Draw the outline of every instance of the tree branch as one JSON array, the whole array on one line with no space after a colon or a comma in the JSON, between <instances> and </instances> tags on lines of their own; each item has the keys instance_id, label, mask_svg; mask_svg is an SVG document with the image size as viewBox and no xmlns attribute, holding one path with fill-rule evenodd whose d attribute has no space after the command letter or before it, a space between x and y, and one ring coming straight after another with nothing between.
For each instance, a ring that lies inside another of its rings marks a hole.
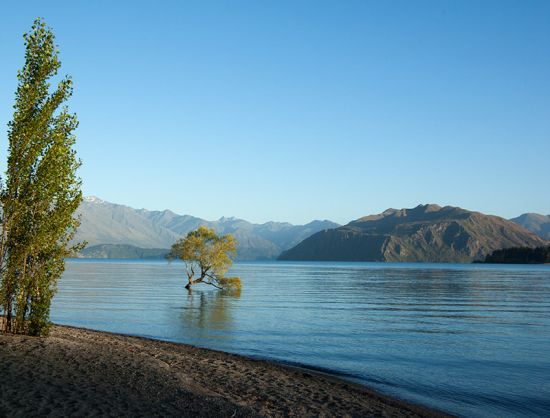
<instances>
[{"instance_id":1,"label":"tree branch","mask_svg":"<svg viewBox=\"0 0 550 418\"><path fill-rule=\"evenodd\" d=\"M218 289L224 290L223 289L223 287L218 286L212 282L208 281L206 281L203 283L211 285L217 288Z\"/></svg>"}]
</instances>

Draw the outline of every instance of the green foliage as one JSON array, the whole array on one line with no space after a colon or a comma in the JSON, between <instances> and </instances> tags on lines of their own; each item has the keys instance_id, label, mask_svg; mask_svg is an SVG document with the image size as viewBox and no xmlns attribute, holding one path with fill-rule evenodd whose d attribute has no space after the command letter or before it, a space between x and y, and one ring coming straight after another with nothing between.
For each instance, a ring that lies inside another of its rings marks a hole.
<instances>
[{"instance_id":1,"label":"green foliage","mask_svg":"<svg viewBox=\"0 0 550 418\"><path fill-rule=\"evenodd\" d=\"M220 284L220 285L227 289L234 290L240 290L242 286L242 284L240 278L236 277L222 277L217 280Z\"/></svg>"},{"instance_id":2,"label":"green foliage","mask_svg":"<svg viewBox=\"0 0 550 418\"><path fill-rule=\"evenodd\" d=\"M17 76L19 83L16 92L13 119L9 124L9 149L5 188L1 197L3 215L0 245L0 258L2 273L0 304L6 318L4 331L37 335L46 334L49 324L49 311L56 284L64 269L64 258L81 249L82 245L73 246L69 244L80 222L73 215L82 201L81 182L76 173L80 163L73 149L76 139L72 132L78 127L76 115L69 113L67 107L59 107L73 94L72 80L68 77L63 78L51 93L49 80L56 75L61 65L51 29L40 19L36 19L30 32L24 35L26 49L24 66Z\"/></svg>"},{"instance_id":3,"label":"green foliage","mask_svg":"<svg viewBox=\"0 0 550 418\"><path fill-rule=\"evenodd\" d=\"M170 259L180 259L184 261L186 265L188 280L186 288L190 289L192 285L199 283L206 283L221 288L241 288L240 279L236 278L225 278L224 275L232 264L232 260L236 255L236 239L230 234L218 236L213 229L202 226L196 230L188 233L186 237L176 242L172 247L167 257Z\"/></svg>"}]
</instances>

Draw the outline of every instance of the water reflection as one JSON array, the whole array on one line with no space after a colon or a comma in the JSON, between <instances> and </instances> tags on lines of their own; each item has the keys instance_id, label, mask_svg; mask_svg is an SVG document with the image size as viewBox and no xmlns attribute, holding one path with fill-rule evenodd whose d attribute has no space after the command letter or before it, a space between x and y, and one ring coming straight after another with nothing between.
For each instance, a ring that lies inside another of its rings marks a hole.
<instances>
[{"instance_id":1,"label":"water reflection","mask_svg":"<svg viewBox=\"0 0 550 418\"><path fill-rule=\"evenodd\" d=\"M235 300L240 298L241 294L241 290L227 290L217 291L190 289L187 294L185 307L184 305L180 317L183 325L187 328L193 328L219 330L227 330L231 329L233 320L232 315L232 307Z\"/></svg>"}]
</instances>

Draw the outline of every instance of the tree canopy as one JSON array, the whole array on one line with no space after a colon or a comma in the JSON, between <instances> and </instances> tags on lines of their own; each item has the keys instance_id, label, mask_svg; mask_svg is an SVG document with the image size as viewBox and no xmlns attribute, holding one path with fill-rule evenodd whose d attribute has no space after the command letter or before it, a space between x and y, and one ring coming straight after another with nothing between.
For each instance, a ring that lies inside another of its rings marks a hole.
<instances>
[{"instance_id":1,"label":"tree canopy","mask_svg":"<svg viewBox=\"0 0 550 418\"><path fill-rule=\"evenodd\" d=\"M193 284L204 283L220 288L240 288L241 284L240 279L235 277L225 277L225 273L229 270L236 255L236 239L230 234L218 236L214 230L204 226L200 226L197 230L189 232L186 237L179 240L172 247L167 257L170 259L180 259L185 262L188 281L185 287L189 290Z\"/></svg>"},{"instance_id":2,"label":"tree canopy","mask_svg":"<svg viewBox=\"0 0 550 418\"><path fill-rule=\"evenodd\" d=\"M484 263L533 264L546 264L550 263L550 246L538 247L534 248L524 247L516 247L496 250L486 256Z\"/></svg>"},{"instance_id":3,"label":"tree canopy","mask_svg":"<svg viewBox=\"0 0 550 418\"><path fill-rule=\"evenodd\" d=\"M2 229L0 239L0 267L1 271L0 306L6 318L4 330L8 332L25 333L40 335L46 333L49 325L49 311L56 284L64 269L64 258L79 250L81 246L70 246L80 219L73 216L82 199L80 188L81 182L76 173L80 163L73 148L76 139L73 133L78 124L76 115L69 113L68 108L62 105L73 94L72 80L68 77L61 79L54 90L50 92L50 79L56 75L61 65L51 29L40 19L36 19L30 32L24 35L26 49L24 66L18 73L18 86L16 92L13 119L9 124L8 139L9 145L5 187L1 192L2 215Z\"/></svg>"}]
</instances>

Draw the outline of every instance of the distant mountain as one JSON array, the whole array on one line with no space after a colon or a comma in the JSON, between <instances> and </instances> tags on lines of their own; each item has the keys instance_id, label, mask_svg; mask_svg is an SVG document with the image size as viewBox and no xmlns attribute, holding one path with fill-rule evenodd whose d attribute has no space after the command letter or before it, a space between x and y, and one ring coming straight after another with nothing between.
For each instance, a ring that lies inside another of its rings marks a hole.
<instances>
[{"instance_id":1,"label":"distant mountain","mask_svg":"<svg viewBox=\"0 0 550 418\"><path fill-rule=\"evenodd\" d=\"M533 213L527 213L521 215L518 217L511 219L511 221L517 224L522 226L532 232L543 238L543 239L550 240L550 215L544 215Z\"/></svg>"},{"instance_id":2,"label":"distant mountain","mask_svg":"<svg viewBox=\"0 0 550 418\"><path fill-rule=\"evenodd\" d=\"M500 218L449 206L443 207L433 205L420 205L412 209L389 209L380 214L365 217L338 228L320 231L289 250L282 253L279 259L284 260L376 261L431 262L470 262L477 259L482 259L494 250L510 247L533 247L547 245L546 241L513 222Z\"/></svg>"},{"instance_id":3,"label":"distant mountain","mask_svg":"<svg viewBox=\"0 0 550 418\"><path fill-rule=\"evenodd\" d=\"M179 215L169 210L159 211L150 211L107 202L95 197L86 197L78 210L82 220L74 241L88 241L88 248L79 255L89 257L94 254L111 258L110 255L117 254L117 258L130 258L146 249L169 249L175 241L201 225L212 227L220 234L232 233L238 241L238 260L275 259L282 251L294 246L309 236L321 230L337 227L336 223L328 221L314 221L304 225L293 225L288 223L270 222L262 224L254 224L241 219L223 217L216 221L210 221L187 215ZM99 245L103 246L96 248L91 248Z\"/></svg>"},{"instance_id":4,"label":"distant mountain","mask_svg":"<svg viewBox=\"0 0 550 418\"><path fill-rule=\"evenodd\" d=\"M87 241L89 246L101 244L126 244L144 248L168 248L178 239L180 235L147 218L139 211L126 206L106 202L95 197L86 197L77 212L81 217L81 223L74 241Z\"/></svg>"}]
</instances>

